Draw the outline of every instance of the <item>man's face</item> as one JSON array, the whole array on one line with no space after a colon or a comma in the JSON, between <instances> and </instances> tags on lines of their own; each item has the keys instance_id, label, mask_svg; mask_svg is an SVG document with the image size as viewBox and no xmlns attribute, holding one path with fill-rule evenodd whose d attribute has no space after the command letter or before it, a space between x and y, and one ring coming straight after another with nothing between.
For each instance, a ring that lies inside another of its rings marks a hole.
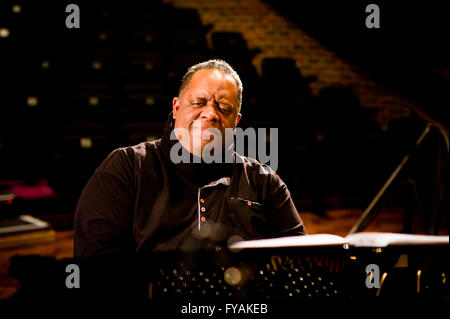
<instances>
[{"instance_id":1,"label":"man's face","mask_svg":"<svg viewBox=\"0 0 450 319\"><path fill-rule=\"evenodd\" d=\"M183 91L180 96L173 99L173 117L175 120L175 129L181 128L185 129L189 132L190 140L189 142L181 140L181 144L193 154L200 156L201 151L210 141L204 138L204 135L211 136L208 132L208 128L215 128L219 130L222 135L222 145L225 138L225 128L231 128L234 130L242 115L238 111L238 89L236 83L232 77L218 70L212 69L210 70L201 70L196 72L187 86ZM201 128L194 129L194 120L201 124ZM201 145L201 150L194 148L195 145Z\"/></svg>"}]
</instances>

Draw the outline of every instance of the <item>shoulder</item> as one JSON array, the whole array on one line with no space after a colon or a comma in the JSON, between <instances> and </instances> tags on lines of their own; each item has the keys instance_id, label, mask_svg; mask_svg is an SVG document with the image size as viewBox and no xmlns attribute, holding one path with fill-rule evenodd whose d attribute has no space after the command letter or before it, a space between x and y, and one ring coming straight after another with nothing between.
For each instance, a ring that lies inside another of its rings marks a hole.
<instances>
[{"instance_id":1,"label":"shoulder","mask_svg":"<svg viewBox=\"0 0 450 319\"><path fill-rule=\"evenodd\" d=\"M281 186L285 187L284 183L278 175L269 165L262 163L255 159L235 153L236 155L236 164L242 168L244 174L247 178L249 182L257 186L268 187L266 186L277 187Z\"/></svg>"},{"instance_id":2,"label":"shoulder","mask_svg":"<svg viewBox=\"0 0 450 319\"><path fill-rule=\"evenodd\" d=\"M235 153L236 164L241 165L242 165L243 169L253 174L257 173L266 174L275 174L275 172L266 164L262 163L255 159Z\"/></svg>"},{"instance_id":3,"label":"shoulder","mask_svg":"<svg viewBox=\"0 0 450 319\"><path fill-rule=\"evenodd\" d=\"M118 148L109 153L106 158L98 168L97 170L105 172L109 172L113 173L119 170L123 170L125 169L132 170L138 166L143 162L149 158L154 157L160 152L161 144L161 140L160 139L150 142L143 142L136 145L123 147Z\"/></svg>"},{"instance_id":4,"label":"shoulder","mask_svg":"<svg viewBox=\"0 0 450 319\"><path fill-rule=\"evenodd\" d=\"M117 152L115 153L124 153L128 156L140 158L138 157L144 157L159 150L161 146L161 139L159 139L149 142L144 142L131 146L122 147L115 150L111 153Z\"/></svg>"}]
</instances>

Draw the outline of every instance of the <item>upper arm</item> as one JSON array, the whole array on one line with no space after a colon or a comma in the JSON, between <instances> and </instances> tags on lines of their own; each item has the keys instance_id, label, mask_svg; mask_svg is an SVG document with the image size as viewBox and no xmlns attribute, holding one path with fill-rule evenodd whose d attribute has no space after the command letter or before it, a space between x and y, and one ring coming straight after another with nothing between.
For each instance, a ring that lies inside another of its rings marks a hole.
<instances>
[{"instance_id":1,"label":"upper arm","mask_svg":"<svg viewBox=\"0 0 450 319\"><path fill-rule=\"evenodd\" d=\"M78 202L75 215L74 236L74 244L75 256L81 256L130 253L135 251L132 235L133 214L134 206L134 188L132 168L128 158L124 150L119 149L111 153L94 173L83 190Z\"/></svg>"},{"instance_id":2,"label":"upper arm","mask_svg":"<svg viewBox=\"0 0 450 319\"><path fill-rule=\"evenodd\" d=\"M290 193L286 185L277 174L273 173L274 174L265 174L261 176L264 180L263 193L264 201L264 205L267 212L267 221L270 229L268 236L273 237L277 237L293 235L302 235L306 233L303 223L293 201Z\"/></svg>"}]
</instances>

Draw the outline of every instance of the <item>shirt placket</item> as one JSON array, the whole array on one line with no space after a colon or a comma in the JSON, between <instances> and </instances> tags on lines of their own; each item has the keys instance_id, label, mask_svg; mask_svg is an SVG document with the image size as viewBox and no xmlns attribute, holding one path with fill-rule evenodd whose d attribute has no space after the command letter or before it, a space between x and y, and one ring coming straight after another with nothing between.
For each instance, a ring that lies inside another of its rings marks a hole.
<instances>
[{"instance_id":1,"label":"shirt placket","mask_svg":"<svg viewBox=\"0 0 450 319\"><path fill-rule=\"evenodd\" d=\"M230 185L230 178L226 177L225 177L210 183L202 187L198 188L198 199L197 203L198 209L198 229L200 232L201 228L201 224L205 222L206 222L206 199L207 197L205 193L206 189L209 188L217 186L218 184L222 184L227 186Z\"/></svg>"}]
</instances>

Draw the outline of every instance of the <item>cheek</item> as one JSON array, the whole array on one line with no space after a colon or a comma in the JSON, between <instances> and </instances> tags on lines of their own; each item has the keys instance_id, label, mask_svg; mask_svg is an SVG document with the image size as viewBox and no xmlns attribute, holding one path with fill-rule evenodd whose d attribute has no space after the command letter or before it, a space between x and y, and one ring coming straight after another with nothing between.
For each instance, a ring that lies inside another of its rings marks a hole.
<instances>
[{"instance_id":1,"label":"cheek","mask_svg":"<svg viewBox=\"0 0 450 319\"><path fill-rule=\"evenodd\" d=\"M178 117L183 126L187 126L190 124L198 117L197 112L195 112L184 110L185 111L180 112Z\"/></svg>"},{"instance_id":2,"label":"cheek","mask_svg":"<svg viewBox=\"0 0 450 319\"><path fill-rule=\"evenodd\" d=\"M227 119L223 121L224 125L222 126L230 128L235 128L236 126L237 121L236 118L232 117L234 118Z\"/></svg>"}]
</instances>

